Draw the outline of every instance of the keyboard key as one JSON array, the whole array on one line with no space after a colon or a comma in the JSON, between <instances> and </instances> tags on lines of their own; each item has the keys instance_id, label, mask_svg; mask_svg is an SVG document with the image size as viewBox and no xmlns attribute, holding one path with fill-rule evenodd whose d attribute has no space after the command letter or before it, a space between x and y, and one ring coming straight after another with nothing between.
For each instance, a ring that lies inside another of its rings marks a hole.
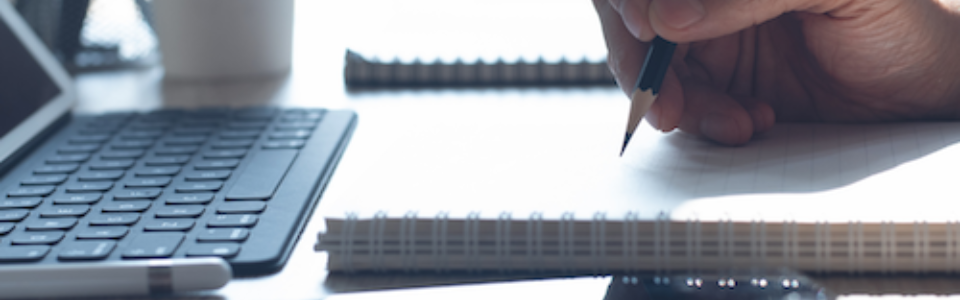
<instances>
[{"instance_id":1,"label":"keyboard key","mask_svg":"<svg viewBox=\"0 0 960 300\"><path fill-rule=\"evenodd\" d=\"M0 247L0 261L7 262L24 262L42 260L49 251L50 246L16 246L12 247Z\"/></svg>"},{"instance_id":2,"label":"keyboard key","mask_svg":"<svg viewBox=\"0 0 960 300\"><path fill-rule=\"evenodd\" d=\"M58 259L63 260L98 260L105 259L113 250L116 246L116 241L72 241L74 242L67 243L62 247L58 256Z\"/></svg>"},{"instance_id":3,"label":"keyboard key","mask_svg":"<svg viewBox=\"0 0 960 300\"><path fill-rule=\"evenodd\" d=\"M64 232L60 231L51 231L49 232L25 232L17 234L11 237L12 244L19 245L46 245L55 244L64 238ZM1 246L0 249L4 249Z\"/></svg>"},{"instance_id":4,"label":"keyboard key","mask_svg":"<svg viewBox=\"0 0 960 300\"><path fill-rule=\"evenodd\" d=\"M54 219L38 219L28 223L26 226L27 230L37 231L56 230L67 230L73 228L78 222L78 220L74 218L58 218Z\"/></svg>"},{"instance_id":5,"label":"keyboard key","mask_svg":"<svg viewBox=\"0 0 960 300\"><path fill-rule=\"evenodd\" d=\"M12 231L16 226L14 223L0 223L0 235L5 235ZM0 247L1 250L3 248L1 247Z\"/></svg>"},{"instance_id":6,"label":"keyboard key","mask_svg":"<svg viewBox=\"0 0 960 300\"><path fill-rule=\"evenodd\" d=\"M69 217L80 217L86 214L90 211L90 207L87 205L56 205L51 207L44 209L40 211L40 216L48 218Z\"/></svg>"},{"instance_id":7,"label":"keyboard key","mask_svg":"<svg viewBox=\"0 0 960 300\"><path fill-rule=\"evenodd\" d=\"M100 192L103 192L109 190L113 187L113 182L87 182L85 183L80 183L70 184L66 186L66 191L69 193Z\"/></svg>"},{"instance_id":8,"label":"keyboard key","mask_svg":"<svg viewBox=\"0 0 960 300\"><path fill-rule=\"evenodd\" d=\"M137 131L150 130L165 130L173 127L174 123L173 121L167 121L163 121L151 122L137 122L129 125L127 128Z\"/></svg>"},{"instance_id":9,"label":"keyboard key","mask_svg":"<svg viewBox=\"0 0 960 300\"><path fill-rule=\"evenodd\" d=\"M126 187L163 187L168 185L172 182L172 177L168 176L157 176L153 177L139 178L134 178L128 179L123 182Z\"/></svg>"},{"instance_id":10,"label":"keyboard key","mask_svg":"<svg viewBox=\"0 0 960 300\"><path fill-rule=\"evenodd\" d=\"M298 150L278 150L264 151L257 153L250 162L245 172L239 175L237 181L226 195L226 199L235 200L262 200L271 198L290 166L293 162L297 155Z\"/></svg>"},{"instance_id":11,"label":"keyboard key","mask_svg":"<svg viewBox=\"0 0 960 300\"><path fill-rule=\"evenodd\" d=\"M125 189L115 193L113 197L116 200L147 199L154 199L160 196L162 190L158 188L146 188L142 189Z\"/></svg>"},{"instance_id":12,"label":"keyboard key","mask_svg":"<svg viewBox=\"0 0 960 300\"><path fill-rule=\"evenodd\" d=\"M114 202L108 203L101 208L103 212L142 212L147 210L151 205L151 201L141 200L137 200L135 201L128 201Z\"/></svg>"},{"instance_id":13,"label":"keyboard key","mask_svg":"<svg viewBox=\"0 0 960 300\"><path fill-rule=\"evenodd\" d=\"M46 159L46 162L50 164L78 163L86 161L90 158L90 154L84 153L77 153L75 154L61 154L52 156Z\"/></svg>"},{"instance_id":14,"label":"keyboard key","mask_svg":"<svg viewBox=\"0 0 960 300\"><path fill-rule=\"evenodd\" d=\"M294 130L312 130L317 126L317 122L301 121L296 121L292 122L284 122L277 124L274 128L281 131Z\"/></svg>"},{"instance_id":15,"label":"keyboard key","mask_svg":"<svg viewBox=\"0 0 960 300\"><path fill-rule=\"evenodd\" d=\"M58 149L58 153L64 154L81 153L86 153L88 154L97 150L100 148L100 144L80 144L76 145L69 145L63 146Z\"/></svg>"},{"instance_id":16,"label":"keyboard key","mask_svg":"<svg viewBox=\"0 0 960 300\"><path fill-rule=\"evenodd\" d=\"M129 168L133 166L135 160L129 159L121 159L119 160L107 160L97 161L90 163L89 168L92 170L124 170Z\"/></svg>"},{"instance_id":17,"label":"keyboard key","mask_svg":"<svg viewBox=\"0 0 960 300\"><path fill-rule=\"evenodd\" d=\"M120 213L112 213L108 214L101 214L93 217L89 219L89 224L93 226L115 226L120 225L127 226L132 225L139 221L140 217L138 214Z\"/></svg>"},{"instance_id":18,"label":"keyboard key","mask_svg":"<svg viewBox=\"0 0 960 300\"><path fill-rule=\"evenodd\" d=\"M277 109L270 107L256 107L252 108L246 108L239 111L234 115L234 118L240 120L257 120L255 121L271 120L277 113Z\"/></svg>"},{"instance_id":19,"label":"keyboard key","mask_svg":"<svg viewBox=\"0 0 960 300\"><path fill-rule=\"evenodd\" d=\"M118 150L106 151L100 154L100 158L104 160L125 159L133 159L138 158L144 155L144 150L139 150L133 149L135 150Z\"/></svg>"},{"instance_id":20,"label":"keyboard key","mask_svg":"<svg viewBox=\"0 0 960 300\"><path fill-rule=\"evenodd\" d=\"M226 115L219 115L214 117L210 117L204 116L196 115L189 118L185 119L181 121L180 125L181 129L198 128L213 128L215 129L220 127Z\"/></svg>"},{"instance_id":21,"label":"keyboard key","mask_svg":"<svg viewBox=\"0 0 960 300\"><path fill-rule=\"evenodd\" d=\"M268 121L234 121L227 124L227 128L238 130L261 130L267 127L271 123Z\"/></svg>"},{"instance_id":22,"label":"keyboard key","mask_svg":"<svg viewBox=\"0 0 960 300\"><path fill-rule=\"evenodd\" d=\"M323 114L323 110L300 110L298 111L289 111L285 113L281 119L282 122L290 122L311 121L315 122L321 119Z\"/></svg>"},{"instance_id":23,"label":"keyboard key","mask_svg":"<svg viewBox=\"0 0 960 300\"><path fill-rule=\"evenodd\" d=\"M249 235L249 230L244 228L216 228L214 229L208 229L201 231L197 237L197 240L203 242L223 242L228 241L237 242L244 241Z\"/></svg>"},{"instance_id":24,"label":"keyboard key","mask_svg":"<svg viewBox=\"0 0 960 300\"><path fill-rule=\"evenodd\" d=\"M266 203L258 201L241 201L237 202L231 202L225 203L221 205L216 209L219 214L234 214L255 213L259 213L265 210L266 206Z\"/></svg>"},{"instance_id":25,"label":"keyboard key","mask_svg":"<svg viewBox=\"0 0 960 300\"><path fill-rule=\"evenodd\" d=\"M34 170L34 174L66 174L74 172L79 168L79 164L58 164L56 165L48 165L42 166Z\"/></svg>"},{"instance_id":26,"label":"keyboard key","mask_svg":"<svg viewBox=\"0 0 960 300\"><path fill-rule=\"evenodd\" d=\"M0 200L0 209L30 208L33 208L41 204L43 198L37 197L31 197L27 198L22 198L8 199Z\"/></svg>"},{"instance_id":27,"label":"keyboard key","mask_svg":"<svg viewBox=\"0 0 960 300\"><path fill-rule=\"evenodd\" d=\"M146 233L141 235L137 235L125 249L122 254L122 258L163 258L170 257L176 250L184 239L183 233Z\"/></svg>"},{"instance_id":28,"label":"keyboard key","mask_svg":"<svg viewBox=\"0 0 960 300\"><path fill-rule=\"evenodd\" d=\"M187 250L187 256L207 256L230 257L236 256L240 250L240 246L238 244L230 243L217 243L215 244L212 243L208 244L198 244L190 246Z\"/></svg>"},{"instance_id":29,"label":"keyboard key","mask_svg":"<svg viewBox=\"0 0 960 300\"><path fill-rule=\"evenodd\" d=\"M47 196L55 191L55 186L27 186L25 187L20 187L9 190L6 194L10 197L40 197Z\"/></svg>"},{"instance_id":30,"label":"keyboard key","mask_svg":"<svg viewBox=\"0 0 960 300\"><path fill-rule=\"evenodd\" d=\"M138 176L170 176L175 175L181 171L181 167L177 166L166 166L162 167L150 167L138 168L133 172Z\"/></svg>"},{"instance_id":31,"label":"keyboard key","mask_svg":"<svg viewBox=\"0 0 960 300\"><path fill-rule=\"evenodd\" d=\"M92 133L83 133L86 132L93 132L97 131L104 132L113 132L117 131L123 127L128 120L126 119L100 119L103 118L98 116L96 120L89 121L80 128L82 129L78 132L84 135L92 135Z\"/></svg>"},{"instance_id":32,"label":"keyboard key","mask_svg":"<svg viewBox=\"0 0 960 300\"><path fill-rule=\"evenodd\" d=\"M190 194L174 195L166 198L165 203L168 204L204 204L208 203L212 201L214 196L212 193L194 193Z\"/></svg>"},{"instance_id":33,"label":"keyboard key","mask_svg":"<svg viewBox=\"0 0 960 300\"><path fill-rule=\"evenodd\" d=\"M102 143L110 139L112 136L105 134L96 134L92 135L80 135L69 138L69 143L74 144L83 144L98 143L96 144Z\"/></svg>"},{"instance_id":34,"label":"keyboard key","mask_svg":"<svg viewBox=\"0 0 960 300\"><path fill-rule=\"evenodd\" d=\"M154 139L163 135L163 130L134 130L132 131L122 132L120 135L121 138L125 140L147 140Z\"/></svg>"},{"instance_id":35,"label":"keyboard key","mask_svg":"<svg viewBox=\"0 0 960 300\"><path fill-rule=\"evenodd\" d=\"M215 124L203 124L207 126L193 127L185 127L175 128L172 133L176 136L205 136L218 130L215 126L209 126Z\"/></svg>"},{"instance_id":36,"label":"keyboard key","mask_svg":"<svg viewBox=\"0 0 960 300\"><path fill-rule=\"evenodd\" d=\"M255 140L251 139L238 139L236 140L219 140L211 144L211 148L216 149L247 149L255 143Z\"/></svg>"},{"instance_id":37,"label":"keyboard key","mask_svg":"<svg viewBox=\"0 0 960 300\"><path fill-rule=\"evenodd\" d=\"M102 171L87 171L79 173L77 178L81 181L114 181L120 178L124 175L124 170L104 170Z\"/></svg>"},{"instance_id":38,"label":"keyboard key","mask_svg":"<svg viewBox=\"0 0 960 300\"><path fill-rule=\"evenodd\" d=\"M307 130L293 130L291 131L276 131L269 134L269 139L304 139L309 138L313 131Z\"/></svg>"},{"instance_id":39,"label":"keyboard key","mask_svg":"<svg viewBox=\"0 0 960 300\"><path fill-rule=\"evenodd\" d=\"M89 193L87 194L70 194L59 196L53 197L54 204L92 204L98 202L102 197L102 193Z\"/></svg>"},{"instance_id":40,"label":"keyboard key","mask_svg":"<svg viewBox=\"0 0 960 300\"><path fill-rule=\"evenodd\" d=\"M224 140L237 139L254 139L259 137L262 131L259 130L228 130L220 133L219 138Z\"/></svg>"},{"instance_id":41,"label":"keyboard key","mask_svg":"<svg viewBox=\"0 0 960 300\"><path fill-rule=\"evenodd\" d=\"M237 159L220 159L218 160L204 160L199 162L194 165L194 168L198 170L203 170L226 169L230 169L234 168L241 162Z\"/></svg>"},{"instance_id":42,"label":"keyboard key","mask_svg":"<svg viewBox=\"0 0 960 300\"><path fill-rule=\"evenodd\" d=\"M145 160L145 165L150 166L161 166L180 165L184 164L190 160L190 156L186 155L178 155L174 156L170 156L150 157Z\"/></svg>"},{"instance_id":43,"label":"keyboard key","mask_svg":"<svg viewBox=\"0 0 960 300\"><path fill-rule=\"evenodd\" d=\"M217 180L225 180L230 176L232 172L228 170L211 170L207 171L192 171L185 174L185 179L189 181Z\"/></svg>"},{"instance_id":44,"label":"keyboard key","mask_svg":"<svg viewBox=\"0 0 960 300\"><path fill-rule=\"evenodd\" d=\"M204 158L216 159L223 158L240 158L247 154L247 150L241 149L227 149L225 150L209 150L204 152L203 155Z\"/></svg>"},{"instance_id":45,"label":"keyboard key","mask_svg":"<svg viewBox=\"0 0 960 300\"><path fill-rule=\"evenodd\" d=\"M163 144L167 146L197 145L200 145L204 143L209 139L205 136L175 136L173 137L169 137L162 140Z\"/></svg>"},{"instance_id":46,"label":"keyboard key","mask_svg":"<svg viewBox=\"0 0 960 300\"><path fill-rule=\"evenodd\" d=\"M143 123L168 122L172 122L179 118L183 115L183 111L175 109L163 109L149 112L141 116L138 121Z\"/></svg>"},{"instance_id":47,"label":"keyboard key","mask_svg":"<svg viewBox=\"0 0 960 300\"><path fill-rule=\"evenodd\" d=\"M0 210L0 222L17 222L21 221L26 218L29 214L29 210L21 209L16 209L14 210ZM2 230L0 230L0 234L4 234ZM1 225L5 223L0 223Z\"/></svg>"},{"instance_id":48,"label":"keyboard key","mask_svg":"<svg viewBox=\"0 0 960 300\"><path fill-rule=\"evenodd\" d=\"M255 225L259 219L256 215L244 214L232 214L230 215L217 215L208 221L207 226L210 227L249 227Z\"/></svg>"},{"instance_id":49,"label":"keyboard key","mask_svg":"<svg viewBox=\"0 0 960 300\"><path fill-rule=\"evenodd\" d=\"M201 192L214 191L221 189L223 185L223 181L203 181L199 182L186 182L175 186L176 192L181 193Z\"/></svg>"},{"instance_id":50,"label":"keyboard key","mask_svg":"<svg viewBox=\"0 0 960 300\"><path fill-rule=\"evenodd\" d=\"M49 175L37 175L28 177L20 182L23 185L55 185L60 184L66 181L68 175L62 174L53 174Z\"/></svg>"},{"instance_id":51,"label":"keyboard key","mask_svg":"<svg viewBox=\"0 0 960 300\"><path fill-rule=\"evenodd\" d=\"M121 140L110 143L110 147L113 149L118 150L143 150L148 148L152 146L154 142L151 140Z\"/></svg>"},{"instance_id":52,"label":"keyboard key","mask_svg":"<svg viewBox=\"0 0 960 300\"><path fill-rule=\"evenodd\" d=\"M127 227L117 226L105 226L101 227L94 227L86 229L77 233L77 239L119 239L123 238L127 234L129 230Z\"/></svg>"},{"instance_id":53,"label":"keyboard key","mask_svg":"<svg viewBox=\"0 0 960 300\"><path fill-rule=\"evenodd\" d=\"M200 216L205 210L204 206L198 205L178 205L176 206L168 206L162 207L155 212L155 218L195 218Z\"/></svg>"},{"instance_id":54,"label":"keyboard key","mask_svg":"<svg viewBox=\"0 0 960 300\"><path fill-rule=\"evenodd\" d=\"M191 219L159 219L155 220L150 220L145 223L144 228L145 231L186 231L190 229L195 225L195 221Z\"/></svg>"},{"instance_id":55,"label":"keyboard key","mask_svg":"<svg viewBox=\"0 0 960 300\"><path fill-rule=\"evenodd\" d=\"M263 146L264 149L298 149L302 148L305 144L305 140L276 140L274 141L269 141L264 143Z\"/></svg>"},{"instance_id":56,"label":"keyboard key","mask_svg":"<svg viewBox=\"0 0 960 300\"><path fill-rule=\"evenodd\" d=\"M159 156L176 155L193 154L199 150L199 146L169 146L167 147L162 147L154 150L155 155Z\"/></svg>"}]
</instances>

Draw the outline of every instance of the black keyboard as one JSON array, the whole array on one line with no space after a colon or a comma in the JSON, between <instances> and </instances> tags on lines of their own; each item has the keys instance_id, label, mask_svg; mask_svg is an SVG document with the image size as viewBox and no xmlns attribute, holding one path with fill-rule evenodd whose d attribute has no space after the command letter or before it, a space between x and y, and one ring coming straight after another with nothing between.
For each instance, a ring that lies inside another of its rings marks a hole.
<instances>
[{"instance_id":1,"label":"black keyboard","mask_svg":"<svg viewBox=\"0 0 960 300\"><path fill-rule=\"evenodd\" d=\"M0 179L0 264L60 264L81 261L100 261L201 256L218 256L230 263L236 276L259 275L278 271L287 260L347 144L356 122L354 112L316 109L283 109L262 107L231 110L214 109L190 111L164 110L147 113L128 113L97 116L75 116L60 130L52 135Z\"/></svg>"}]
</instances>

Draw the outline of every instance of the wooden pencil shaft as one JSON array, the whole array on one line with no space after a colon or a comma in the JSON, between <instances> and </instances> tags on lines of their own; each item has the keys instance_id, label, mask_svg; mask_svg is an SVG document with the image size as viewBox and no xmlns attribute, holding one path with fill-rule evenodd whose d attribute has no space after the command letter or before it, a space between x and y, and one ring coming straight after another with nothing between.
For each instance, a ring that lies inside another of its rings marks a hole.
<instances>
[{"instance_id":1,"label":"wooden pencil shaft","mask_svg":"<svg viewBox=\"0 0 960 300\"><path fill-rule=\"evenodd\" d=\"M635 86L637 90L644 91L650 89L654 95L659 94L660 87L667 71L675 49L676 44L657 36L651 43L640 72Z\"/></svg>"}]
</instances>

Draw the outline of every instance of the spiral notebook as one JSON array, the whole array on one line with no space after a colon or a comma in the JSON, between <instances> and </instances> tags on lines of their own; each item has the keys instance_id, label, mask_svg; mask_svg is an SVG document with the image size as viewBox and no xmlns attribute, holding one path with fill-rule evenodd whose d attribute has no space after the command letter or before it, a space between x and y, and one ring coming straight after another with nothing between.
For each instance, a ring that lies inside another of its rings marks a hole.
<instances>
[{"instance_id":1,"label":"spiral notebook","mask_svg":"<svg viewBox=\"0 0 960 300\"><path fill-rule=\"evenodd\" d=\"M765 270L784 268L821 273L952 273L960 271L960 222L937 223L849 222L844 223L753 222L706 222L697 220L671 221L664 215L654 220L641 220L635 213L627 213L620 221L608 220L605 213L597 213L588 221L575 220L570 213L557 220L545 220L537 214L519 220L504 212L498 219L481 219L475 214L465 219L453 219L441 214L428 219L409 214L402 218L389 218L383 214L371 219L359 219L352 215L342 219L327 219L327 233L321 234L316 249L329 252L328 268L332 271L403 271L422 270L445 271L542 271L587 272L601 274L632 272L696 272L736 269Z\"/></svg>"},{"instance_id":2,"label":"spiral notebook","mask_svg":"<svg viewBox=\"0 0 960 300\"><path fill-rule=\"evenodd\" d=\"M507 61L500 59L493 62L487 62L477 59L471 61L457 60L453 62L444 62L438 59L430 61L415 60L411 62L402 62L395 58L384 60L368 58L357 52L347 50L345 59L344 80L347 88L368 87L420 87L495 86L557 86L614 85L615 81L609 70L605 61L593 61L583 57L570 60L563 58L557 61L545 61L542 57L532 61L519 60Z\"/></svg>"},{"instance_id":3,"label":"spiral notebook","mask_svg":"<svg viewBox=\"0 0 960 300\"><path fill-rule=\"evenodd\" d=\"M316 250L327 252L330 271L505 271L562 271L604 274L611 272L721 272L733 269L793 268L821 273L950 273L960 270L960 205L954 179L960 177L960 123L851 124L783 124L745 147L722 147L685 134L664 135L642 128L640 144L621 159L591 152L540 151L517 146L517 158L503 157L500 166L537 166L543 170L512 169L489 180L463 184L457 181L459 169L469 172L483 167L460 162L456 168L434 167L415 182L397 179L411 169L397 168L405 173L380 170L368 179L379 188L353 192L356 198L326 203L327 229L320 233ZM411 152L396 148L396 156L424 163ZM479 187L466 193L444 189Z\"/></svg>"}]
</instances>

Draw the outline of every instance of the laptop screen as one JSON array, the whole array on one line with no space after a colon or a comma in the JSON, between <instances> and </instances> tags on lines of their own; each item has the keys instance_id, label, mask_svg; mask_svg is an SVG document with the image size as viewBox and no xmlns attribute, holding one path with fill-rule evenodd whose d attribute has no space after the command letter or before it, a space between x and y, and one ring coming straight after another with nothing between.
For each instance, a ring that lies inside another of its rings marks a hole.
<instances>
[{"instance_id":1,"label":"laptop screen","mask_svg":"<svg viewBox=\"0 0 960 300\"><path fill-rule=\"evenodd\" d=\"M53 80L29 52L5 22L0 22L0 137L4 136L20 123L26 119L61 93L60 89Z\"/></svg>"}]
</instances>

